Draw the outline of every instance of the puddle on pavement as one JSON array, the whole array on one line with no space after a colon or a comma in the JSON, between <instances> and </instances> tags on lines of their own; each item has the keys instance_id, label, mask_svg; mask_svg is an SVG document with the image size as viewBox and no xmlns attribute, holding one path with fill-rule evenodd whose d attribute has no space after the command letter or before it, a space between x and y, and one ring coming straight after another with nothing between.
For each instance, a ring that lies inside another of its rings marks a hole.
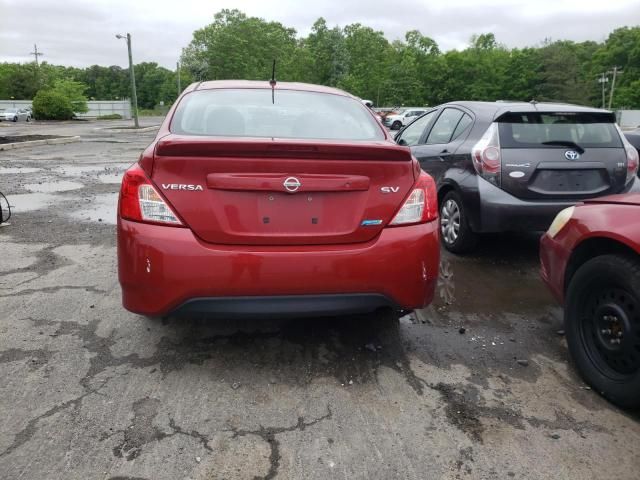
<instances>
[{"instance_id":1,"label":"puddle on pavement","mask_svg":"<svg viewBox=\"0 0 640 480\"><path fill-rule=\"evenodd\" d=\"M55 181L53 182L44 182L33 184L28 184L24 185L24 188L32 192L47 193L63 192L75 190L83 188L85 186L82 184L77 182L67 181Z\"/></svg>"},{"instance_id":2,"label":"puddle on pavement","mask_svg":"<svg viewBox=\"0 0 640 480\"><path fill-rule=\"evenodd\" d=\"M543 313L546 307L555 307L556 303L541 280L539 274L538 247L538 238L534 235L523 238L506 235L499 239L499 244L479 252L473 256L459 256L443 253L440 268L440 276L432 308L442 315L454 314L475 315L495 315L507 313L526 314L533 312ZM419 317L429 317L428 308L416 312Z\"/></svg>"},{"instance_id":3,"label":"puddle on pavement","mask_svg":"<svg viewBox=\"0 0 640 480\"><path fill-rule=\"evenodd\" d=\"M53 169L54 172L59 173L63 175L70 176L80 176L96 172L100 172L105 170L105 166L101 165L62 165Z\"/></svg>"},{"instance_id":4,"label":"puddle on pavement","mask_svg":"<svg viewBox=\"0 0 640 480\"><path fill-rule=\"evenodd\" d=\"M34 173L42 170L39 168L15 167L0 167L0 175L5 174L25 174Z\"/></svg>"},{"instance_id":5,"label":"puddle on pavement","mask_svg":"<svg viewBox=\"0 0 640 480\"><path fill-rule=\"evenodd\" d=\"M12 210L12 214L20 212L24 212L38 210L45 208L53 204L57 198L56 196L48 193L31 193L27 194L8 195L8 199Z\"/></svg>"},{"instance_id":6,"label":"puddle on pavement","mask_svg":"<svg viewBox=\"0 0 640 480\"><path fill-rule=\"evenodd\" d=\"M98 175L98 179L101 183L110 184L120 184L123 176L124 170L119 172L113 172L101 174Z\"/></svg>"},{"instance_id":7,"label":"puddle on pavement","mask_svg":"<svg viewBox=\"0 0 640 480\"><path fill-rule=\"evenodd\" d=\"M120 183L122 174L127 168L131 166L131 163L112 163L114 164L92 165L61 165L53 169L54 172L67 176L73 177L84 176L90 176L97 175L98 179L101 183L105 183L109 184L114 183Z\"/></svg>"},{"instance_id":8,"label":"puddle on pavement","mask_svg":"<svg viewBox=\"0 0 640 480\"><path fill-rule=\"evenodd\" d=\"M118 193L111 193L107 194L100 194L93 197L91 202L84 208L75 211L71 213L73 217L84 221L95 222L99 222L109 224L116 224L116 213L118 197Z\"/></svg>"}]
</instances>

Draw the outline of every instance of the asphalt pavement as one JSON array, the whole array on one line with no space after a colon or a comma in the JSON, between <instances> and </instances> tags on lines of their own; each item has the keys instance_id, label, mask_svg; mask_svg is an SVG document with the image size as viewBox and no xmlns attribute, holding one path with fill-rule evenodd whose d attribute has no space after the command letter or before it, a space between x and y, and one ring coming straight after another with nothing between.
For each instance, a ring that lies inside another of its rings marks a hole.
<instances>
[{"instance_id":1,"label":"asphalt pavement","mask_svg":"<svg viewBox=\"0 0 640 480\"><path fill-rule=\"evenodd\" d=\"M398 319L388 313L336 318L255 321L148 319L129 313L121 307L115 255L115 210L121 174L153 138L154 132L114 132L106 128L127 123L102 121L0 125L0 136L22 134L81 135L80 143L32 147L0 152L0 189L15 207L9 226L0 227L0 479L354 479L638 479L639 415L617 409L585 386L571 366L561 325L561 311L538 278L537 235L498 235L485 238L476 254L460 257L443 254L440 283L433 306ZM158 124L160 119L144 118L144 125Z\"/></svg>"}]
</instances>

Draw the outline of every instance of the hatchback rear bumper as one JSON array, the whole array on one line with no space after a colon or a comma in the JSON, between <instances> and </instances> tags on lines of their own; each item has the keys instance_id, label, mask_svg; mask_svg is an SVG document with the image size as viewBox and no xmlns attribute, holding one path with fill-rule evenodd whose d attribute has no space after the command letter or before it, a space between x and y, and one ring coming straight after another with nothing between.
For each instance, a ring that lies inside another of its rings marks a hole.
<instances>
[{"instance_id":1,"label":"hatchback rear bumper","mask_svg":"<svg viewBox=\"0 0 640 480\"><path fill-rule=\"evenodd\" d=\"M256 246L214 245L203 242L188 229L146 224L118 219L118 267L124 307L132 312L159 317L174 313L202 313L227 316L264 313L316 316L371 311L384 306L406 310L423 307L431 302L437 282L439 263L439 242L436 222L404 227L386 228L373 241L356 244L313 246Z\"/></svg>"},{"instance_id":2,"label":"hatchback rear bumper","mask_svg":"<svg viewBox=\"0 0 640 480\"><path fill-rule=\"evenodd\" d=\"M481 232L528 231L544 231L548 228L559 211L580 202L580 199L564 200L527 200L520 199L497 187L482 178L478 178L479 214L476 231ZM634 179L625 189L623 193L640 190L640 183L639 179Z\"/></svg>"}]
</instances>

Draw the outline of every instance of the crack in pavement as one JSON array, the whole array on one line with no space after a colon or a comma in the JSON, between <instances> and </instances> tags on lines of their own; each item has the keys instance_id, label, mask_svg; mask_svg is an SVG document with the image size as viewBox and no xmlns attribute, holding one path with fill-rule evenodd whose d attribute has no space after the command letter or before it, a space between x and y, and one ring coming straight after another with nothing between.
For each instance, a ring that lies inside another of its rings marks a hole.
<instances>
[{"instance_id":1,"label":"crack in pavement","mask_svg":"<svg viewBox=\"0 0 640 480\"><path fill-rule=\"evenodd\" d=\"M0 458L8 455L31 439L37 431L36 425L42 420L50 417L66 409L71 405L75 411L77 409L84 398L92 394L99 394L99 390L104 386L104 382L99 388L86 391L81 395L66 401L51 408L42 414L30 420L24 428L14 436L12 444L0 453Z\"/></svg>"},{"instance_id":2,"label":"crack in pavement","mask_svg":"<svg viewBox=\"0 0 640 480\"><path fill-rule=\"evenodd\" d=\"M255 430L249 430L233 428L224 431L233 433L232 439L249 435L257 436L270 445L270 468L266 475L262 477L255 476L253 480L271 480L277 476L281 458L280 449L280 442L276 439L276 435L288 432L297 431L303 431L307 428L313 426L318 423L332 418L333 413L329 405L327 405L327 413L309 422L305 422L304 417L299 416L296 424L288 427L265 427L261 425L259 429Z\"/></svg>"},{"instance_id":3,"label":"crack in pavement","mask_svg":"<svg viewBox=\"0 0 640 480\"><path fill-rule=\"evenodd\" d=\"M207 436L195 430L188 431L177 425L172 417L169 418L169 426L172 431L168 433L153 425L153 421L157 417L160 404L160 399L146 397L133 403L134 417L130 426L124 430L114 431L103 435L100 440L104 440L118 434L123 434L124 438L117 446L112 449L113 455L119 458L124 458L128 461L135 459L141 454L144 446L153 442L158 442L176 435L183 435L196 439L209 453L213 452L212 448L208 445L209 440Z\"/></svg>"},{"instance_id":4,"label":"crack in pavement","mask_svg":"<svg viewBox=\"0 0 640 480\"><path fill-rule=\"evenodd\" d=\"M19 291L7 294L0 295L0 298L9 297L23 296L28 295L35 293L55 293L61 290L84 290L88 292L102 294L108 293L106 290L91 286L60 285L60 286L49 287L45 287L30 289L19 290Z\"/></svg>"}]
</instances>

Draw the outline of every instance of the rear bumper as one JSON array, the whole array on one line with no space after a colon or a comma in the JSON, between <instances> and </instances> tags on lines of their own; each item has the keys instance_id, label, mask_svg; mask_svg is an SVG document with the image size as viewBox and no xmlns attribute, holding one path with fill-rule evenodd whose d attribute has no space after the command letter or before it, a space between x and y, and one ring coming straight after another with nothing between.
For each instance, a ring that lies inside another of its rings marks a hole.
<instances>
[{"instance_id":1,"label":"rear bumper","mask_svg":"<svg viewBox=\"0 0 640 480\"><path fill-rule=\"evenodd\" d=\"M343 315L372 311L386 307L395 310L402 310L396 303L383 295L377 294L327 294L323 295L258 296L228 297L219 297L197 298L188 300L176 308L172 313L177 316L202 315L214 315L227 318L242 317L262 318L279 317L309 317Z\"/></svg>"},{"instance_id":2,"label":"rear bumper","mask_svg":"<svg viewBox=\"0 0 640 480\"><path fill-rule=\"evenodd\" d=\"M548 228L559 211L580 202L580 199L566 200L545 200L541 201L520 199L497 187L480 177L476 177L478 182L478 197L479 203L478 216L472 224L475 230L479 232L530 231L543 231ZM634 178L621 193L634 192L640 190L640 180Z\"/></svg>"},{"instance_id":3,"label":"rear bumper","mask_svg":"<svg viewBox=\"0 0 640 480\"><path fill-rule=\"evenodd\" d=\"M406 310L423 307L431 302L436 285L439 265L439 244L437 222L405 227L387 228L375 239L366 243L343 245L271 247L259 246L212 245L202 242L188 229L145 224L118 219L118 270L122 291L124 307L132 312L154 316L175 313L202 313L228 315L254 314L260 311L276 314L326 315L370 311L383 306Z\"/></svg>"}]
</instances>

